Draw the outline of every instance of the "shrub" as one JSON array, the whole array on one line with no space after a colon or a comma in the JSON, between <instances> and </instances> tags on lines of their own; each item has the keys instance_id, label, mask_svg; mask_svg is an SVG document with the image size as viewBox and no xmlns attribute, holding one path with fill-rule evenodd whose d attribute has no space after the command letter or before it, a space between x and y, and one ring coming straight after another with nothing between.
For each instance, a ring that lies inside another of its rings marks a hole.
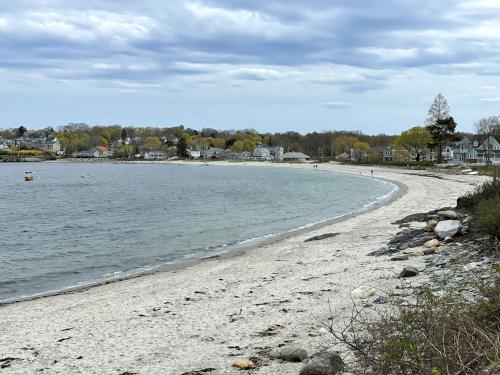
<instances>
[{"instance_id":1,"label":"shrub","mask_svg":"<svg viewBox=\"0 0 500 375\"><path fill-rule=\"evenodd\" d=\"M475 294L475 300L471 302L453 290L441 298L433 296L430 290L424 290L415 304L398 303L392 310L377 311L373 314L364 314L357 310L349 321L349 326L340 331L333 328L333 324L327 325L334 338L335 344L341 343L350 347L355 355L351 371L356 374L374 374L387 375L406 374L410 375L449 374L497 374L500 369L500 273L497 269L493 282L471 280L465 286Z\"/></svg>"},{"instance_id":2,"label":"shrub","mask_svg":"<svg viewBox=\"0 0 500 375\"><path fill-rule=\"evenodd\" d=\"M457 208L462 209L470 209L477 206L481 202L488 199L496 197L500 197L500 182L488 181L479 186L476 190L461 197L457 201Z\"/></svg>"},{"instance_id":3,"label":"shrub","mask_svg":"<svg viewBox=\"0 0 500 375\"><path fill-rule=\"evenodd\" d=\"M495 197L483 201L479 203L476 209L475 214L475 222L476 226L479 231L500 239L500 197Z\"/></svg>"}]
</instances>

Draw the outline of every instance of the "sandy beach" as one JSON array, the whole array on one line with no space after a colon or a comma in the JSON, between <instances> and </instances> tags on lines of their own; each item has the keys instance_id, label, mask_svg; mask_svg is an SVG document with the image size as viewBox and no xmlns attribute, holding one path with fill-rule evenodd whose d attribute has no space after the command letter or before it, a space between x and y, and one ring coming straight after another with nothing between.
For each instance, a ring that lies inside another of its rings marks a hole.
<instances>
[{"instance_id":1,"label":"sandy beach","mask_svg":"<svg viewBox=\"0 0 500 375\"><path fill-rule=\"evenodd\" d=\"M76 292L0 306L0 360L11 357L8 367L0 368L0 374L175 374L211 369L208 374L233 374L242 372L231 366L235 359L254 357L266 358L266 353L276 353L283 344L305 347L311 355L328 343L329 338L320 324L334 314L348 312L352 303L350 293L356 287L368 285L382 292L399 284L397 275L404 265L422 266L424 257L415 257L406 262L391 262L388 257L372 257L365 255L384 246L401 229L391 223L408 215L448 206L455 206L456 198L483 181L484 177L383 168L320 164L318 170L368 176L374 170L374 176L395 182L404 187L397 198L373 210L278 241L262 245L237 256L211 259L181 269L156 273ZM264 366L251 371L255 374L298 374L302 365L274 359L264 362ZM256 165L289 168L313 168L309 165L252 163ZM326 233L341 233L334 237L319 241L303 242L308 238Z\"/></svg>"}]
</instances>

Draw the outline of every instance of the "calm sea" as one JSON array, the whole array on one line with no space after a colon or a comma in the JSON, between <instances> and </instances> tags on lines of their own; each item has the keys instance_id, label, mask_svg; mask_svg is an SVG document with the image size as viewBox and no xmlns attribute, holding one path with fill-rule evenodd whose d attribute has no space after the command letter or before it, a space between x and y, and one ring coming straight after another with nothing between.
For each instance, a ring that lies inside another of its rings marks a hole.
<instances>
[{"instance_id":1,"label":"calm sea","mask_svg":"<svg viewBox=\"0 0 500 375\"><path fill-rule=\"evenodd\" d=\"M87 164L12 163L0 165L0 301L33 295L145 271L157 267L215 255L234 248L255 243L267 238L365 208L387 197L396 186L376 179L299 169L240 166L144 164ZM25 170L33 170L34 181L24 182Z\"/></svg>"}]
</instances>

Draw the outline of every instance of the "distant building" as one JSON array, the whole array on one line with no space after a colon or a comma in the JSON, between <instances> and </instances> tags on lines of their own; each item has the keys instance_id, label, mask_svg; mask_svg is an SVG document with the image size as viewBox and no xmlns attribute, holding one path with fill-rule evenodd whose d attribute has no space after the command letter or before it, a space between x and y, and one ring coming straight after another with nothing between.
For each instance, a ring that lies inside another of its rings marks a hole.
<instances>
[{"instance_id":1,"label":"distant building","mask_svg":"<svg viewBox=\"0 0 500 375\"><path fill-rule=\"evenodd\" d=\"M149 151L145 152L144 157L145 160L165 160L167 157L166 153L164 151L160 150L151 150L153 151Z\"/></svg>"},{"instance_id":2,"label":"distant building","mask_svg":"<svg viewBox=\"0 0 500 375\"><path fill-rule=\"evenodd\" d=\"M500 165L500 136L490 136L487 140L485 137L475 136L471 139L466 136L462 140L445 145L443 149L443 156L446 161L458 164L485 164L488 159L491 164Z\"/></svg>"},{"instance_id":3,"label":"distant building","mask_svg":"<svg viewBox=\"0 0 500 375\"><path fill-rule=\"evenodd\" d=\"M271 159L279 160L283 160L283 148L279 146L270 146L264 145L258 141L252 155L254 160L273 160Z\"/></svg>"},{"instance_id":4,"label":"distant building","mask_svg":"<svg viewBox=\"0 0 500 375\"><path fill-rule=\"evenodd\" d=\"M210 148L206 150L202 150L200 153L200 157L207 159L220 159L224 157L225 151L224 149L215 147L210 147Z\"/></svg>"},{"instance_id":5,"label":"distant building","mask_svg":"<svg viewBox=\"0 0 500 375\"><path fill-rule=\"evenodd\" d=\"M197 159L199 159L201 156L201 151L199 150L187 150L187 152L190 158Z\"/></svg>"},{"instance_id":6,"label":"distant building","mask_svg":"<svg viewBox=\"0 0 500 375\"><path fill-rule=\"evenodd\" d=\"M307 155L301 152L288 152L283 155L283 159L287 161L297 160L300 161L309 159L311 158Z\"/></svg>"},{"instance_id":7,"label":"distant building","mask_svg":"<svg viewBox=\"0 0 500 375\"><path fill-rule=\"evenodd\" d=\"M335 157L336 160L341 162L345 162L350 160L350 154L344 152L340 154Z\"/></svg>"},{"instance_id":8,"label":"distant building","mask_svg":"<svg viewBox=\"0 0 500 375\"><path fill-rule=\"evenodd\" d=\"M105 158L109 156L109 153L107 148L103 146L98 146L90 150L88 150L78 151L73 153L72 156L76 158Z\"/></svg>"}]
</instances>

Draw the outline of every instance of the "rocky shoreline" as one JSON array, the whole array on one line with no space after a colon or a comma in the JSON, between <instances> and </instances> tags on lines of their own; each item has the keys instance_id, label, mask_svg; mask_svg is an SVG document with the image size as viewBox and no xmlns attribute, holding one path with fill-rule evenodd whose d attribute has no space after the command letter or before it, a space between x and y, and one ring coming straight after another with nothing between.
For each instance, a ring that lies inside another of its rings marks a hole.
<instances>
[{"instance_id":1,"label":"rocky shoreline","mask_svg":"<svg viewBox=\"0 0 500 375\"><path fill-rule=\"evenodd\" d=\"M468 212L450 207L446 207L424 213L412 214L393 223L402 229L383 247L366 255L377 257L390 257L391 261L404 263L416 258L425 259L418 266L410 265L403 266L399 275L393 275L401 280L402 284L386 294L381 293L374 288L364 286L354 289L351 293L354 302L359 301L364 308L370 308L377 305L391 305L414 304L425 287L433 297L441 297L452 291L459 294L464 300L472 302L477 299L476 292L467 281L474 279L486 282L494 278L491 270L500 265L500 243L487 236L476 233L470 229L472 217ZM349 356L348 351L324 351L309 358L304 348L297 346L286 346L279 351L278 359L290 362L306 362L298 375L320 375L349 374L343 371L346 366L343 359ZM256 365L251 361L246 363L250 367L239 368L252 368ZM336 234L324 234L324 239ZM307 241L319 239L313 237ZM237 361L234 366L239 367Z\"/></svg>"}]
</instances>

